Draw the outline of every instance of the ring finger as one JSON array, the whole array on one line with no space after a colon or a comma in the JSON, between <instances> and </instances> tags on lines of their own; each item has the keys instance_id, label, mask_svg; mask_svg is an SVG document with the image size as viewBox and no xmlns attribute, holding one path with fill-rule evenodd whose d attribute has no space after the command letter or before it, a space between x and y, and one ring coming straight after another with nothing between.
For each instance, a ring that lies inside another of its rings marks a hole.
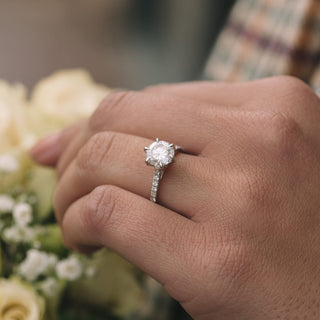
<instances>
[{"instance_id":1,"label":"ring finger","mask_svg":"<svg viewBox=\"0 0 320 320\"><path fill-rule=\"evenodd\" d=\"M77 199L87 194L100 185L114 185L144 197L149 198L151 188L153 172L152 168L146 166L144 162L144 147L149 145L154 141L144 138L120 133L104 131L94 135L79 152L77 156L68 167L60 179L55 196L55 209L58 221L60 221L68 207ZM192 213L201 211L196 204L201 204L207 198L204 193L203 182L204 177L199 177L200 170L195 169L200 167L202 162L207 162L207 159L183 153L177 153L175 162L167 168L160 185L158 196L158 202L172 210L192 218ZM198 195L195 202L194 194Z\"/></svg>"}]
</instances>

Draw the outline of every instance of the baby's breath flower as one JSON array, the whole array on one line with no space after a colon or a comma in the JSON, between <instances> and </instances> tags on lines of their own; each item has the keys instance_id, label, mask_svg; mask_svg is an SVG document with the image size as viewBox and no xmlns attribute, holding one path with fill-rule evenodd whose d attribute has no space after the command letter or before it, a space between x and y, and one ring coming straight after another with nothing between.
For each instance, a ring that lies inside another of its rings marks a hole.
<instances>
[{"instance_id":1,"label":"baby's breath flower","mask_svg":"<svg viewBox=\"0 0 320 320\"><path fill-rule=\"evenodd\" d=\"M81 264L79 260L74 256L72 256L68 258L60 261L56 266L56 272L59 278L62 279L72 281L77 280L82 274L83 269Z\"/></svg>"},{"instance_id":2,"label":"baby's breath flower","mask_svg":"<svg viewBox=\"0 0 320 320\"><path fill-rule=\"evenodd\" d=\"M32 242L34 239L36 235L36 230L33 228L26 226L22 226L24 227L18 227L20 232L21 240L19 241L26 242Z\"/></svg>"},{"instance_id":3,"label":"baby's breath flower","mask_svg":"<svg viewBox=\"0 0 320 320\"><path fill-rule=\"evenodd\" d=\"M29 224L32 220L32 207L27 203L19 203L13 207L13 215L15 223L20 226L25 226Z\"/></svg>"},{"instance_id":4,"label":"baby's breath flower","mask_svg":"<svg viewBox=\"0 0 320 320\"><path fill-rule=\"evenodd\" d=\"M0 214L3 213L11 212L14 206L15 201L14 200L13 198L9 196L4 194L0 194Z\"/></svg>"},{"instance_id":5,"label":"baby's breath flower","mask_svg":"<svg viewBox=\"0 0 320 320\"><path fill-rule=\"evenodd\" d=\"M3 154L1 155L0 156L0 172L7 173L11 173L17 171L19 168L19 163L18 161L13 155L9 154Z\"/></svg>"},{"instance_id":6,"label":"baby's breath flower","mask_svg":"<svg viewBox=\"0 0 320 320\"><path fill-rule=\"evenodd\" d=\"M3 234L3 239L7 242L17 243L20 242L21 237L20 235L19 228L15 227L17 226L12 226L14 227L11 227L4 229Z\"/></svg>"},{"instance_id":7,"label":"baby's breath flower","mask_svg":"<svg viewBox=\"0 0 320 320\"><path fill-rule=\"evenodd\" d=\"M27 256L26 258L20 265L18 269L20 275L29 281L34 281L41 275L45 274L48 269L49 265L49 255L44 252L35 249L31 249L27 252Z\"/></svg>"},{"instance_id":8,"label":"baby's breath flower","mask_svg":"<svg viewBox=\"0 0 320 320\"><path fill-rule=\"evenodd\" d=\"M36 235L36 230L33 228L27 226L23 227L16 225L14 225L3 230L3 238L6 242L13 243L17 243L21 242L28 243L33 241Z\"/></svg>"},{"instance_id":9,"label":"baby's breath flower","mask_svg":"<svg viewBox=\"0 0 320 320\"><path fill-rule=\"evenodd\" d=\"M45 296L49 297L53 297L57 295L58 291L58 283L56 279L52 277L50 277L48 278L39 284L39 289L43 292Z\"/></svg>"}]
</instances>

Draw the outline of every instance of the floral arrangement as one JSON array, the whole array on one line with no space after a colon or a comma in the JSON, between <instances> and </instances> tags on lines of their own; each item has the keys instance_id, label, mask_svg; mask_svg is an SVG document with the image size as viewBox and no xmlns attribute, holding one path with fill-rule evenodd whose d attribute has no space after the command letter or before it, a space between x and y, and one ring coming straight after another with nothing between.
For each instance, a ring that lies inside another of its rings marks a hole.
<instances>
[{"instance_id":1,"label":"floral arrangement","mask_svg":"<svg viewBox=\"0 0 320 320\"><path fill-rule=\"evenodd\" d=\"M95 83L85 70L68 70L58 72L40 82L35 87L28 99L26 87L20 84L11 85L0 79L0 320L81 319L140 319L151 317L153 310L152 304L154 292L162 292L158 284L115 254L104 249L89 257L71 252L64 246L59 229L55 221L51 200L55 186L55 171L41 167L32 162L27 151L40 137L89 115L99 103L111 91L106 87ZM155 316L151 319L166 319L164 312L163 317Z\"/></svg>"}]
</instances>

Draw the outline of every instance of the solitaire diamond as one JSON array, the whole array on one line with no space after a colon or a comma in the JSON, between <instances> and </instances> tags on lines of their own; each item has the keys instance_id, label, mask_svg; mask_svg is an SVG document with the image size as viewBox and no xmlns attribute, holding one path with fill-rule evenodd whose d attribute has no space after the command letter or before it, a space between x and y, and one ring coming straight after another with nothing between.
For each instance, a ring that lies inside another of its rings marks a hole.
<instances>
[{"instance_id":1,"label":"solitaire diamond","mask_svg":"<svg viewBox=\"0 0 320 320\"><path fill-rule=\"evenodd\" d=\"M175 153L175 149L174 145L169 143L165 141L161 141L157 140L150 145L150 146L145 148L146 156L146 163L151 166L155 167L155 169L161 169L172 163L174 158Z\"/></svg>"}]
</instances>

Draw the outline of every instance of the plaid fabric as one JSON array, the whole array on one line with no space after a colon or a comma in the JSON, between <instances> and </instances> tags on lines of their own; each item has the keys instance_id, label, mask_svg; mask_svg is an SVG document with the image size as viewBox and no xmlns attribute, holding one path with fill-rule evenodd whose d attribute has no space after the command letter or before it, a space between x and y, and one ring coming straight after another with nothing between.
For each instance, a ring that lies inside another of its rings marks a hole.
<instances>
[{"instance_id":1,"label":"plaid fabric","mask_svg":"<svg viewBox=\"0 0 320 320\"><path fill-rule=\"evenodd\" d=\"M232 81L247 80L283 74L296 76L315 87L320 87L320 0L237 0L231 12L226 24L217 41L205 70L206 76L212 79L226 81Z\"/></svg>"}]
</instances>

